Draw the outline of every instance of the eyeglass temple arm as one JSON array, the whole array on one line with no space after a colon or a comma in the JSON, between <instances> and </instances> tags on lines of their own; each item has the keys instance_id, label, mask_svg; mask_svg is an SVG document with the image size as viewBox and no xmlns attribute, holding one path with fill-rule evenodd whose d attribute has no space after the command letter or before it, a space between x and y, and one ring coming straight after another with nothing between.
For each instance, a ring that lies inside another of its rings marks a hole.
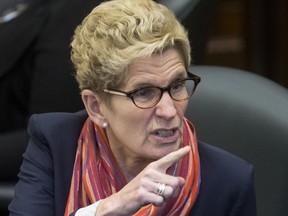
<instances>
[{"instance_id":1,"label":"eyeglass temple arm","mask_svg":"<svg viewBox=\"0 0 288 216\"><path fill-rule=\"evenodd\" d=\"M107 93L121 96L127 96L127 94L122 92L111 90L107 89L103 89L104 92Z\"/></svg>"},{"instance_id":2,"label":"eyeglass temple arm","mask_svg":"<svg viewBox=\"0 0 288 216\"><path fill-rule=\"evenodd\" d=\"M193 78L195 79L193 80L197 83L196 84L200 83L201 79L202 78L198 76L189 71L188 72L188 77Z\"/></svg>"}]
</instances>

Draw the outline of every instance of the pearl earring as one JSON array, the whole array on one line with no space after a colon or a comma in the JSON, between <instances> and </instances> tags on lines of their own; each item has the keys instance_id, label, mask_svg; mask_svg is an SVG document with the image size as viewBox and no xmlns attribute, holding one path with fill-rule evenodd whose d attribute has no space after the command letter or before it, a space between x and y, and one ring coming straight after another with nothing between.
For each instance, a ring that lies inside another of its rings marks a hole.
<instances>
[{"instance_id":1,"label":"pearl earring","mask_svg":"<svg viewBox=\"0 0 288 216\"><path fill-rule=\"evenodd\" d=\"M108 127L108 123L106 122L104 122L102 126L103 128L107 128Z\"/></svg>"}]
</instances>

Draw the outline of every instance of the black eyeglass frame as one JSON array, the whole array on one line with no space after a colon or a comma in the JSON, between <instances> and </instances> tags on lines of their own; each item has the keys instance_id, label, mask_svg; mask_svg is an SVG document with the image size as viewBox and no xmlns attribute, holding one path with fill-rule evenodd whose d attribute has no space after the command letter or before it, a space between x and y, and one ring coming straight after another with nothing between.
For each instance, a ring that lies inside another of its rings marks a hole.
<instances>
[{"instance_id":1,"label":"black eyeglass frame","mask_svg":"<svg viewBox=\"0 0 288 216\"><path fill-rule=\"evenodd\" d=\"M165 87L150 86L138 88L127 92L119 90L113 89L103 89L104 92L110 94L121 96L125 96L131 99L135 106L141 109L148 109L153 107L160 101L162 97L164 92L167 91L171 98L176 101L183 101L187 100L193 95L198 84L200 83L201 79L200 77L188 71L187 73L188 77L186 78L177 80ZM143 107L137 105L134 100L134 93L139 91L140 90L145 89L147 88L156 88L160 90L162 92L161 93L158 100L155 101L151 106L143 108ZM170 92L171 87L178 82L185 81L188 80L193 80L194 82L194 87L190 96L187 98L179 100L174 98L173 97Z\"/></svg>"}]
</instances>

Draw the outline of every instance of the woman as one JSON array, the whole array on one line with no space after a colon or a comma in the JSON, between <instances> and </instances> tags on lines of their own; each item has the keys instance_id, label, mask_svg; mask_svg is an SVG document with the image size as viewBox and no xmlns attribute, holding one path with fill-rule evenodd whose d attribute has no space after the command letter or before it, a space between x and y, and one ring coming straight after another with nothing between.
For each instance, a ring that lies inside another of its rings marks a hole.
<instances>
[{"instance_id":1,"label":"woman","mask_svg":"<svg viewBox=\"0 0 288 216\"><path fill-rule=\"evenodd\" d=\"M240 159L214 147L197 141L194 126L184 116L188 101L201 79L187 70L190 63L190 47L185 30L168 9L150 0L114 0L102 4L94 9L77 28L72 43L72 59L77 72L76 76L86 110L78 113L52 113L32 116L29 124L30 140L19 175L19 182L15 189L15 197L10 206L11 215L72 215L224 215L256 215L253 181L253 167Z\"/></svg>"}]
</instances>

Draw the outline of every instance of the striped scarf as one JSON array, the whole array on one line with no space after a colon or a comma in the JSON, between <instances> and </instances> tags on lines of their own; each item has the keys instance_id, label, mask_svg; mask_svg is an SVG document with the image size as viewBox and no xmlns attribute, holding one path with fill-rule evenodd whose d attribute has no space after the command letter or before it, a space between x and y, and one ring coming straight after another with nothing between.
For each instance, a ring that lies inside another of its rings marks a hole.
<instances>
[{"instance_id":1,"label":"striped scarf","mask_svg":"<svg viewBox=\"0 0 288 216\"><path fill-rule=\"evenodd\" d=\"M104 131L88 118L83 127L79 138L70 189L65 212L65 216L67 216L80 208L91 204L101 199L103 199L121 190L127 183L115 159L107 141ZM158 216L158 215L177 216L182 216L187 215L193 206L198 195L200 183L200 165L194 126L186 119L184 119L183 142L182 146L190 145L192 150L185 156L167 170L167 174L175 176L182 176L186 181L178 196L168 201L164 207L159 208L151 204L143 207L133 215Z\"/></svg>"}]
</instances>

